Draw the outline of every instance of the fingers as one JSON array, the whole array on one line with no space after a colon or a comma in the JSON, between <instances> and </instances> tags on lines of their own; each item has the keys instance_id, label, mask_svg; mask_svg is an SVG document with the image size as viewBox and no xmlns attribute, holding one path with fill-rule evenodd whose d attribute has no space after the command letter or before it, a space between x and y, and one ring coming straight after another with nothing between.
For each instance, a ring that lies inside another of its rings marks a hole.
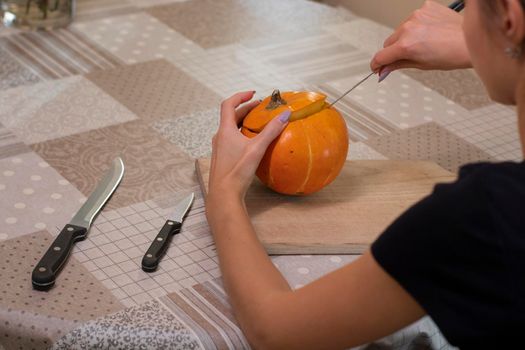
<instances>
[{"instance_id":1,"label":"fingers","mask_svg":"<svg viewBox=\"0 0 525 350\"><path fill-rule=\"evenodd\" d=\"M286 126L290 117L291 112L287 110L275 118L271 121L264 127L263 131L258 134L255 138L256 142L259 143L260 147L266 150L271 143L277 138Z\"/></svg>"},{"instance_id":2,"label":"fingers","mask_svg":"<svg viewBox=\"0 0 525 350\"><path fill-rule=\"evenodd\" d=\"M215 134L212 138L212 153L211 157L209 177L208 181L209 181L208 185L211 183L215 168L216 161L217 155L217 134Z\"/></svg>"},{"instance_id":3,"label":"fingers","mask_svg":"<svg viewBox=\"0 0 525 350\"><path fill-rule=\"evenodd\" d=\"M390 72L401 69L409 68L426 69L424 66L419 63L415 61L409 60L400 60L393 63L386 67L389 71Z\"/></svg>"},{"instance_id":4,"label":"fingers","mask_svg":"<svg viewBox=\"0 0 525 350\"><path fill-rule=\"evenodd\" d=\"M401 30L398 29L384 41L383 48L389 47L390 46L397 42L401 35Z\"/></svg>"},{"instance_id":5,"label":"fingers","mask_svg":"<svg viewBox=\"0 0 525 350\"><path fill-rule=\"evenodd\" d=\"M394 45L398 42L402 35L403 31L403 27L400 27L391 35L384 41L383 46L383 50L380 50L377 54L376 52L376 56L382 51ZM380 73L387 67L379 65L382 64L374 57L371 62L370 66L372 70L373 71L379 73Z\"/></svg>"},{"instance_id":6,"label":"fingers","mask_svg":"<svg viewBox=\"0 0 525 350\"><path fill-rule=\"evenodd\" d=\"M383 49L376 53L371 62L370 65L372 71L376 72L383 67L392 65L396 62L402 60L407 60L408 58L407 56L408 52L407 48L400 44L396 43Z\"/></svg>"},{"instance_id":7,"label":"fingers","mask_svg":"<svg viewBox=\"0 0 525 350\"><path fill-rule=\"evenodd\" d=\"M256 100L257 101L252 101L243 105L240 107L236 109L235 116L235 121L236 125L239 125L250 111L254 108L259 104L260 104L260 101Z\"/></svg>"},{"instance_id":8,"label":"fingers","mask_svg":"<svg viewBox=\"0 0 525 350\"><path fill-rule=\"evenodd\" d=\"M250 91L246 92L242 92L235 94L229 98L223 101L221 105L221 110L220 127L232 127L237 128L237 121L236 108L240 105L252 99L255 91Z\"/></svg>"},{"instance_id":9,"label":"fingers","mask_svg":"<svg viewBox=\"0 0 525 350\"><path fill-rule=\"evenodd\" d=\"M380 83L387 78L390 74L391 73L397 70L408 68L413 68L425 70L426 69L428 69L424 66L415 61L407 60L399 60L387 66L384 66L380 68L379 73L379 83Z\"/></svg>"},{"instance_id":10,"label":"fingers","mask_svg":"<svg viewBox=\"0 0 525 350\"><path fill-rule=\"evenodd\" d=\"M253 139L249 140L250 144L247 148L241 161L237 165L238 174L241 174L245 178L251 178L255 172L269 146L279 135L287 125L291 114L291 111L285 111L268 123L260 133Z\"/></svg>"}]
</instances>

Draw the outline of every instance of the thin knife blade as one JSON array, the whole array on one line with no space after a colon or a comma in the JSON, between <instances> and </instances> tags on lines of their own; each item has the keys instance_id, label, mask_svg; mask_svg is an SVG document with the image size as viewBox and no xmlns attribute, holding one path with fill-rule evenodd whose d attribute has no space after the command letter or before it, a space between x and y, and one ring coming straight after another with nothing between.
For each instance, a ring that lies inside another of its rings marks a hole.
<instances>
[{"instance_id":1,"label":"thin knife blade","mask_svg":"<svg viewBox=\"0 0 525 350\"><path fill-rule=\"evenodd\" d=\"M194 197L194 193L191 194L178 202L173 213L168 217L165 223L157 235L144 255L141 264L143 271L148 272L153 272L157 270L160 261L166 252L173 237L181 232L182 225L184 218L192 204Z\"/></svg>"},{"instance_id":2,"label":"thin knife blade","mask_svg":"<svg viewBox=\"0 0 525 350\"><path fill-rule=\"evenodd\" d=\"M183 222L183 219L190 207L193 202L194 198L194 193L191 193L190 195L186 197L178 203L173 213L172 214L168 216L168 220L170 220L181 223Z\"/></svg>"},{"instance_id":3,"label":"thin knife blade","mask_svg":"<svg viewBox=\"0 0 525 350\"><path fill-rule=\"evenodd\" d=\"M338 102L347 95L355 89L360 85L370 78L371 76L375 74L375 72L373 72L371 73L356 84L337 99L328 106L331 107Z\"/></svg>"},{"instance_id":4,"label":"thin knife blade","mask_svg":"<svg viewBox=\"0 0 525 350\"><path fill-rule=\"evenodd\" d=\"M112 163L111 167L106 173L95 189L88 198L72 219L70 224L82 227L89 229L93 220L113 193L121 181L125 170L123 160L118 156Z\"/></svg>"}]
</instances>

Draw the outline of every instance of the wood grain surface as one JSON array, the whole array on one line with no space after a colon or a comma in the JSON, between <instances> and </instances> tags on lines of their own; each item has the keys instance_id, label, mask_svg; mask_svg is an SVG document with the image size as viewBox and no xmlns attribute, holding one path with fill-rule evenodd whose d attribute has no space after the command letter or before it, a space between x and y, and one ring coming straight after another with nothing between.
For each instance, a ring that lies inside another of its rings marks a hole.
<instances>
[{"instance_id":1,"label":"wood grain surface","mask_svg":"<svg viewBox=\"0 0 525 350\"><path fill-rule=\"evenodd\" d=\"M405 210L431 192L436 183L449 182L454 180L454 175L434 163L425 161L377 160L347 161L341 173L334 182L319 192L305 197L284 196L268 189L256 178L246 195L246 205L258 236L269 254L359 254L365 251L376 238ZM205 196L208 191L210 159L197 159L196 165L199 181Z\"/></svg>"}]
</instances>

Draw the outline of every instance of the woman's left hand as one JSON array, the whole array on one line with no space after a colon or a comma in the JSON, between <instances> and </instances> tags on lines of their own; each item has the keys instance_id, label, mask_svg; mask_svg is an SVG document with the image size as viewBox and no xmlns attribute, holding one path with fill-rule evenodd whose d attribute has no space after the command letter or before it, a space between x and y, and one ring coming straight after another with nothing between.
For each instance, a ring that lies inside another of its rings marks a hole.
<instances>
[{"instance_id":1,"label":"woman's left hand","mask_svg":"<svg viewBox=\"0 0 525 350\"><path fill-rule=\"evenodd\" d=\"M227 194L233 195L243 199L258 166L268 147L276 137L280 134L287 124L291 112L285 112L270 122L259 135L251 139L240 133L239 126L245 117L254 107L258 105L260 101L254 101L246 103L252 99L255 91L238 93L222 102L219 128L212 141L212 154L210 174L208 199L220 198Z\"/></svg>"},{"instance_id":2,"label":"woman's left hand","mask_svg":"<svg viewBox=\"0 0 525 350\"><path fill-rule=\"evenodd\" d=\"M424 312L414 299L377 263L369 251L355 262L316 281L309 286L293 291L286 280L269 258L257 235L248 215L243 199L258 166L268 147L288 123L290 113L280 115L270 122L259 135L251 139L241 134L238 126L251 109L257 105L258 101L247 103L253 96L253 91L236 94L222 103L219 129L213 140L213 151L208 195L206 199L206 214L214 239L224 285L238 322L253 348L275 349L308 348L349 348L383 337L412 323L423 316Z\"/></svg>"}]
</instances>

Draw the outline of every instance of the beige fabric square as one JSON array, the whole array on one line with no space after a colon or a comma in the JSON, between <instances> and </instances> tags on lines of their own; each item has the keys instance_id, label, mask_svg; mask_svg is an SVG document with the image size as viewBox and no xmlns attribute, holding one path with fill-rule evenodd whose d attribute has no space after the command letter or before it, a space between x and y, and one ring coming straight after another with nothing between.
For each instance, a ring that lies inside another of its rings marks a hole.
<instances>
[{"instance_id":1,"label":"beige fabric square","mask_svg":"<svg viewBox=\"0 0 525 350\"><path fill-rule=\"evenodd\" d=\"M17 137L8 129L6 128L0 123L0 159L8 158L9 157L28 152L31 150Z\"/></svg>"},{"instance_id":2,"label":"beige fabric square","mask_svg":"<svg viewBox=\"0 0 525 350\"><path fill-rule=\"evenodd\" d=\"M476 75L473 70L437 71L426 71L411 69L402 71L407 75L447 98L455 102L468 110L472 110L486 106L492 103L481 80Z\"/></svg>"},{"instance_id":3,"label":"beige fabric square","mask_svg":"<svg viewBox=\"0 0 525 350\"><path fill-rule=\"evenodd\" d=\"M21 85L28 85L40 81L40 78L30 70L25 67L18 62L17 62L15 57L14 57L4 49L0 47L0 67L3 67L0 71L0 90L11 88Z\"/></svg>"},{"instance_id":4,"label":"beige fabric square","mask_svg":"<svg viewBox=\"0 0 525 350\"><path fill-rule=\"evenodd\" d=\"M170 63L164 60L156 60L108 70L90 73L86 77L141 118L149 121L176 117L215 106L220 105L221 97Z\"/></svg>"},{"instance_id":5,"label":"beige fabric square","mask_svg":"<svg viewBox=\"0 0 525 350\"><path fill-rule=\"evenodd\" d=\"M399 131L391 134L369 139L365 143L390 159L427 160L433 161L451 172L456 172L460 166L468 163L480 161L491 161L495 159L482 150L467 142L433 122L412 128Z\"/></svg>"},{"instance_id":6,"label":"beige fabric square","mask_svg":"<svg viewBox=\"0 0 525 350\"><path fill-rule=\"evenodd\" d=\"M178 148L153 130L141 120L126 123L32 145L32 148L65 178L87 196L93 191L104 173L113 159L119 155L123 158L126 169L122 182L108 204L106 208L118 208L141 202L196 185L193 160Z\"/></svg>"},{"instance_id":7,"label":"beige fabric square","mask_svg":"<svg viewBox=\"0 0 525 350\"><path fill-rule=\"evenodd\" d=\"M88 80L81 76L72 76L64 79L44 82L27 87L20 87L0 92L0 120L6 128L10 129L28 144L40 142L103 127L133 120L138 118L122 105Z\"/></svg>"},{"instance_id":8,"label":"beige fabric square","mask_svg":"<svg viewBox=\"0 0 525 350\"><path fill-rule=\"evenodd\" d=\"M293 32L301 33L307 30L322 30L322 26L329 23L338 23L354 18L347 11L339 10L313 2L298 0L262 0L193 0L162 6L148 8L148 13L156 17L167 25L205 48L222 46L250 39L255 39L280 33Z\"/></svg>"},{"instance_id":9,"label":"beige fabric square","mask_svg":"<svg viewBox=\"0 0 525 350\"><path fill-rule=\"evenodd\" d=\"M0 281L0 305L3 310L21 311L65 319L81 321L87 320L118 311L123 307L103 285L73 257L70 257L57 279L54 287L46 292L34 290L32 287L31 278L32 271L53 241L53 237L46 231L40 231L35 233L4 241L0 243Z\"/></svg>"},{"instance_id":10,"label":"beige fabric square","mask_svg":"<svg viewBox=\"0 0 525 350\"><path fill-rule=\"evenodd\" d=\"M1 308L0 311L0 349L5 350L36 349L48 349L53 342L83 322L76 320L72 320L62 317L54 317L34 312L28 312L24 310L6 309Z\"/></svg>"}]
</instances>

